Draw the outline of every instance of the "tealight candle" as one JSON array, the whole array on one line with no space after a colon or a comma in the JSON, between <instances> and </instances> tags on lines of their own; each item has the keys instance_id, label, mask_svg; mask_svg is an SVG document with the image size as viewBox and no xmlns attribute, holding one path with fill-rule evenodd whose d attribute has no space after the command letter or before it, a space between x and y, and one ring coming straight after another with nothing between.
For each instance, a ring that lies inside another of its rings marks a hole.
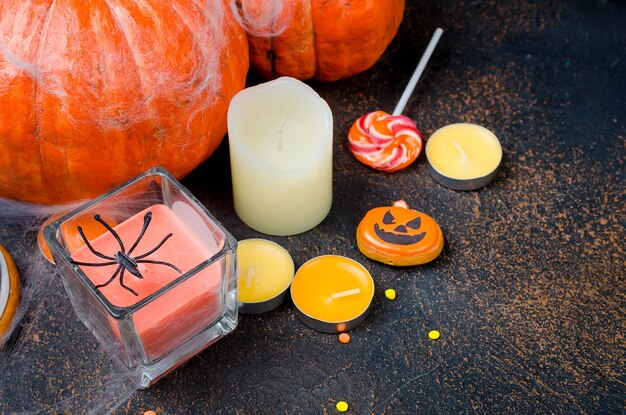
<instances>
[{"instance_id":1,"label":"tealight candle","mask_svg":"<svg viewBox=\"0 0 626 415\"><path fill-rule=\"evenodd\" d=\"M232 99L228 112L228 125L233 192L235 211L244 223L262 233L273 235L293 235L309 230L321 222L329 212L332 201L332 153L333 121L330 107L312 88L293 78L284 77L243 90Z\"/></svg>"},{"instance_id":2,"label":"tealight candle","mask_svg":"<svg viewBox=\"0 0 626 415\"><path fill-rule=\"evenodd\" d=\"M249 314L260 314L271 310L282 304L294 276L294 263L288 252L281 246L271 241L262 239L247 239L239 242L237 247L238 275L238 292L239 312Z\"/></svg>"},{"instance_id":3,"label":"tealight candle","mask_svg":"<svg viewBox=\"0 0 626 415\"><path fill-rule=\"evenodd\" d=\"M425 149L426 156L429 163L429 172L434 179L445 186L457 190L474 190L484 186L492 180L496 173L502 159L502 150L499 140L492 132L481 126L468 123L458 123L449 125L439 129L428 139Z\"/></svg>"},{"instance_id":4,"label":"tealight candle","mask_svg":"<svg viewBox=\"0 0 626 415\"><path fill-rule=\"evenodd\" d=\"M16 314L20 299L20 285L18 273L16 266L8 252L1 244L0 247L0 344L3 337L8 331L11 326L11 323Z\"/></svg>"},{"instance_id":5,"label":"tealight candle","mask_svg":"<svg viewBox=\"0 0 626 415\"><path fill-rule=\"evenodd\" d=\"M346 331L355 327L363 321L367 314L374 294L374 282L370 274L364 266L353 260L345 257L332 255L325 255L310 260L301 266L296 273L291 288L291 295L298 317L306 324L316 330L329 333L336 333Z\"/></svg>"}]
</instances>

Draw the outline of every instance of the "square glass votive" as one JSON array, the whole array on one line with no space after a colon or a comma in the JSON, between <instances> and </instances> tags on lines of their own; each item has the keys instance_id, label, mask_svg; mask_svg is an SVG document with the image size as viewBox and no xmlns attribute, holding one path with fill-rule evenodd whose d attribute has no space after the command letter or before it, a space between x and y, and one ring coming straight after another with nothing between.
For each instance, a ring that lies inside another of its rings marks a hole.
<instances>
[{"instance_id":1,"label":"square glass votive","mask_svg":"<svg viewBox=\"0 0 626 415\"><path fill-rule=\"evenodd\" d=\"M44 236L50 248L75 311L80 319L99 341L104 349L141 375L144 388L235 328L237 323L236 241L229 233L184 187L162 168L153 168L62 217L44 228Z\"/></svg>"}]
</instances>

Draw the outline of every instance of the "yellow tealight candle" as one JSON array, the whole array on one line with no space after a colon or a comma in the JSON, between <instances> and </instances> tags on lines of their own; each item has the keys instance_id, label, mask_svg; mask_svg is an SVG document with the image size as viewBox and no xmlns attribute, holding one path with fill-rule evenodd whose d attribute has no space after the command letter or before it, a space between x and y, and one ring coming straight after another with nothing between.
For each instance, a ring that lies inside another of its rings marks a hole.
<instances>
[{"instance_id":1,"label":"yellow tealight candle","mask_svg":"<svg viewBox=\"0 0 626 415\"><path fill-rule=\"evenodd\" d=\"M440 183L455 190L474 190L484 186L492 180L502 159L502 150L499 140L492 132L481 126L468 123L458 123L449 125L439 129L428 139L425 150L431 176Z\"/></svg>"},{"instance_id":2,"label":"yellow tealight candle","mask_svg":"<svg viewBox=\"0 0 626 415\"><path fill-rule=\"evenodd\" d=\"M294 277L294 263L288 252L281 246L271 241L262 239L247 239L239 242L237 250L238 274L238 290L239 312L249 314L257 314L269 311L280 305L284 300L287 291Z\"/></svg>"},{"instance_id":3,"label":"yellow tealight candle","mask_svg":"<svg viewBox=\"0 0 626 415\"><path fill-rule=\"evenodd\" d=\"M298 317L307 325L319 331L331 333L341 332L352 329L362 322L366 315L374 295L374 282L370 274L364 266L353 260L342 256L327 255L315 258L302 265L296 273L291 288L291 295Z\"/></svg>"}]
</instances>

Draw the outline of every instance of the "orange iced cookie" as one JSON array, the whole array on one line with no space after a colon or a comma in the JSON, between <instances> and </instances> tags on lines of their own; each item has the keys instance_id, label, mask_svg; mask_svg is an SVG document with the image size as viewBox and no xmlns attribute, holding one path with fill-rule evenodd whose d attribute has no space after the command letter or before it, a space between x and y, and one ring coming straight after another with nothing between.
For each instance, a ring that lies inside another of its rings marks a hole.
<instances>
[{"instance_id":1,"label":"orange iced cookie","mask_svg":"<svg viewBox=\"0 0 626 415\"><path fill-rule=\"evenodd\" d=\"M391 206L379 207L369 210L357 227L356 235L358 247L363 254L372 259L389 265L400 266L408 266L424 264L436 258L442 250L444 241L442 230L433 218L423 213L409 208L404 201L398 201Z\"/></svg>"},{"instance_id":2,"label":"orange iced cookie","mask_svg":"<svg viewBox=\"0 0 626 415\"><path fill-rule=\"evenodd\" d=\"M11 257L4 247L0 244L0 338L6 333L17 310L20 299L20 285L18 271Z\"/></svg>"},{"instance_id":3,"label":"orange iced cookie","mask_svg":"<svg viewBox=\"0 0 626 415\"><path fill-rule=\"evenodd\" d=\"M406 167L416 160L422 149L423 143L421 134L411 119L402 115L393 116L383 111L375 111L364 115L355 121L349 131L348 137L350 149L354 156L362 163L378 170L389 172L396 171Z\"/></svg>"}]
</instances>

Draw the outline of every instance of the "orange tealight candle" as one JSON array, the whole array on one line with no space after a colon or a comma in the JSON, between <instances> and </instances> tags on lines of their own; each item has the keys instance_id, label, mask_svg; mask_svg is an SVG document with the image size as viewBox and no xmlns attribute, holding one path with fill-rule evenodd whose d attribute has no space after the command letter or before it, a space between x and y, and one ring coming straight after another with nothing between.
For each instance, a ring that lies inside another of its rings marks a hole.
<instances>
[{"instance_id":1,"label":"orange tealight candle","mask_svg":"<svg viewBox=\"0 0 626 415\"><path fill-rule=\"evenodd\" d=\"M345 257L333 255L325 255L310 260L301 266L296 273L291 288L291 295L298 317L306 324L316 330L329 333L336 333L350 330L362 322L366 316L374 294L374 281L367 269L356 261Z\"/></svg>"}]
</instances>

